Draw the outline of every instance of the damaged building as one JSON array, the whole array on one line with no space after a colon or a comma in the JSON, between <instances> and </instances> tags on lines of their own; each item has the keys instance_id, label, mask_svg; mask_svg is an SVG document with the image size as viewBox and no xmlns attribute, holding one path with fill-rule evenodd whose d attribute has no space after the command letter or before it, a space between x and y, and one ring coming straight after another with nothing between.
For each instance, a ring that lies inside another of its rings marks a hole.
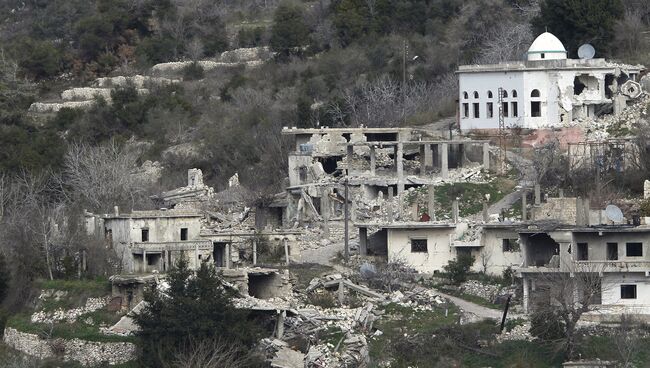
<instances>
[{"instance_id":1,"label":"damaged building","mask_svg":"<svg viewBox=\"0 0 650 368\"><path fill-rule=\"evenodd\" d=\"M242 193L246 191L235 182L230 188L218 193L203 183L201 169L189 169L188 174L188 185L152 197L155 203L173 208L162 207L156 210L121 212L117 206L112 214L97 215L90 213L85 214L86 229L89 235L105 239L107 245L115 250L124 272L135 273L166 272L181 259L185 259L191 269L197 269L203 262L224 268L244 267L257 264L258 254L262 251L282 255L281 260L285 263L300 262L300 249L298 241L301 231L292 229L285 230L268 227L257 230L255 224L256 216L252 208L247 207Z\"/></svg>"},{"instance_id":2,"label":"damaged building","mask_svg":"<svg viewBox=\"0 0 650 368\"><path fill-rule=\"evenodd\" d=\"M289 183L287 190L286 207L282 211L282 222L286 227L312 221L325 221L342 218L345 201L344 187L346 180L350 191L348 202L352 206L378 199L400 197L409 188L458 181L463 174L472 169L476 172L489 169L491 161L489 141L476 140L446 140L434 137L425 131L407 128L323 128L317 129L284 128L281 134L293 138L295 150L288 156ZM352 220L356 218L356 207L352 211Z\"/></svg>"},{"instance_id":3,"label":"damaged building","mask_svg":"<svg viewBox=\"0 0 650 368\"><path fill-rule=\"evenodd\" d=\"M587 57L580 59L568 59L565 47L559 39L547 31L537 37L528 49L526 61L515 61L486 65L462 65L457 71L459 82L459 126L462 131L477 129L499 129L501 119L505 128L518 127L528 129L559 128L575 120L593 120L601 115L618 114L629 104L643 94L639 82L643 66L625 65Z\"/></svg>"}]
</instances>

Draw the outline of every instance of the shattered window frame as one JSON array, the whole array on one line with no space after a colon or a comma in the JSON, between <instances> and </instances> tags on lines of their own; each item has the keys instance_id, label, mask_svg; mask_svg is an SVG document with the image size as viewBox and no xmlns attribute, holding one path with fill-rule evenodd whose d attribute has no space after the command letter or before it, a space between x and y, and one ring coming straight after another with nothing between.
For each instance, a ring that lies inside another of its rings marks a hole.
<instances>
[{"instance_id":1,"label":"shattered window frame","mask_svg":"<svg viewBox=\"0 0 650 368\"><path fill-rule=\"evenodd\" d=\"M505 252L519 252L521 251L520 246L518 239L512 238L503 238L502 241L502 251Z\"/></svg>"}]
</instances>

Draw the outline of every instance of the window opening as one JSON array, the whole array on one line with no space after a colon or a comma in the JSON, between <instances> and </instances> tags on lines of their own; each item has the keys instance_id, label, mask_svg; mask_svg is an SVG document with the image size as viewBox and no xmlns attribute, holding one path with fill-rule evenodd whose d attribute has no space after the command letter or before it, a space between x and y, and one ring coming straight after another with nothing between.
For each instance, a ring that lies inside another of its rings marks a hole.
<instances>
[{"instance_id":1,"label":"window opening","mask_svg":"<svg viewBox=\"0 0 650 368\"><path fill-rule=\"evenodd\" d=\"M414 253L418 253L422 252L424 253L428 252L428 248L427 239L411 239L411 252Z\"/></svg>"},{"instance_id":2,"label":"window opening","mask_svg":"<svg viewBox=\"0 0 650 368\"><path fill-rule=\"evenodd\" d=\"M144 242L148 242L149 240L149 229L141 229L141 241Z\"/></svg>"},{"instance_id":3,"label":"window opening","mask_svg":"<svg viewBox=\"0 0 650 368\"><path fill-rule=\"evenodd\" d=\"M520 251L520 247L518 241L518 239L502 239L502 248L503 252L518 252Z\"/></svg>"},{"instance_id":4,"label":"window opening","mask_svg":"<svg viewBox=\"0 0 650 368\"><path fill-rule=\"evenodd\" d=\"M626 243L626 255L629 257L639 257L643 256L642 243L636 242L629 242L631 243Z\"/></svg>"},{"instance_id":5,"label":"window opening","mask_svg":"<svg viewBox=\"0 0 650 368\"><path fill-rule=\"evenodd\" d=\"M531 101L531 116L534 117L540 117L541 115L541 105L540 101Z\"/></svg>"},{"instance_id":6,"label":"window opening","mask_svg":"<svg viewBox=\"0 0 650 368\"><path fill-rule=\"evenodd\" d=\"M492 118L494 114L493 111L493 104L492 102L488 102L487 105L487 116L488 118Z\"/></svg>"},{"instance_id":7,"label":"window opening","mask_svg":"<svg viewBox=\"0 0 650 368\"><path fill-rule=\"evenodd\" d=\"M578 243L577 246L577 259L580 261L584 261L588 260L588 243Z\"/></svg>"},{"instance_id":8,"label":"window opening","mask_svg":"<svg viewBox=\"0 0 650 368\"><path fill-rule=\"evenodd\" d=\"M473 94L474 98L477 99L479 98L479 95L477 91L474 91Z\"/></svg>"},{"instance_id":9,"label":"window opening","mask_svg":"<svg viewBox=\"0 0 650 368\"><path fill-rule=\"evenodd\" d=\"M618 260L618 243L607 243L607 260Z\"/></svg>"},{"instance_id":10,"label":"window opening","mask_svg":"<svg viewBox=\"0 0 650 368\"><path fill-rule=\"evenodd\" d=\"M637 285L621 285L620 287L621 299L636 299L637 297Z\"/></svg>"},{"instance_id":11,"label":"window opening","mask_svg":"<svg viewBox=\"0 0 650 368\"><path fill-rule=\"evenodd\" d=\"M540 91L537 89L535 89L531 91L531 97L540 97Z\"/></svg>"},{"instance_id":12,"label":"window opening","mask_svg":"<svg viewBox=\"0 0 650 368\"><path fill-rule=\"evenodd\" d=\"M512 102L511 104L512 116L514 117L518 117L518 109L517 102Z\"/></svg>"},{"instance_id":13,"label":"window opening","mask_svg":"<svg viewBox=\"0 0 650 368\"><path fill-rule=\"evenodd\" d=\"M480 117L479 104L480 103L474 103L473 106L473 116L474 118L478 118Z\"/></svg>"},{"instance_id":14,"label":"window opening","mask_svg":"<svg viewBox=\"0 0 650 368\"><path fill-rule=\"evenodd\" d=\"M463 103L463 116L464 118L468 118L469 116L469 104L467 103Z\"/></svg>"},{"instance_id":15,"label":"window opening","mask_svg":"<svg viewBox=\"0 0 650 368\"><path fill-rule=\"evenodd\" d=\"M188 228L181 228L180 231L180 240L188 240Z\"/></svg>"}]
</instances>

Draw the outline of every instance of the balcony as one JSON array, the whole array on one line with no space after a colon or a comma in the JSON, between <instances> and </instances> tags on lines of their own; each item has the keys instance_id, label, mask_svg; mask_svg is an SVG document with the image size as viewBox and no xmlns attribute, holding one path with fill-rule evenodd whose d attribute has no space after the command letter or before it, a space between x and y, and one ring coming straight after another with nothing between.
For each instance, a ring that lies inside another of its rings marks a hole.
<instances>
[{"instance_id":1,"label":"balcony","mask_svg":"<svg viewBox=\"0 0 650 368\"><path fill-rule=\"evenodd\" d=\"M623 261L619 260L594 260L588 261L573 261L576 270L583 270L593 272L650 272L650 260L627 260Z\"/></svg>"},{"instance_id":2,"label":"balcony","mask_svg":"<svg viewBox=\"0 0 650 368\"><path fill-rule=\"evenodd\" d=\"M130 246L132 254L141 254L146 251L148 253L160 253L164 251L194 251L195 249L204 250L212 250L213 246L212 242L208 240L191 240L187 241L156 242L132 242Z\"/></svg>"}]
</instances>

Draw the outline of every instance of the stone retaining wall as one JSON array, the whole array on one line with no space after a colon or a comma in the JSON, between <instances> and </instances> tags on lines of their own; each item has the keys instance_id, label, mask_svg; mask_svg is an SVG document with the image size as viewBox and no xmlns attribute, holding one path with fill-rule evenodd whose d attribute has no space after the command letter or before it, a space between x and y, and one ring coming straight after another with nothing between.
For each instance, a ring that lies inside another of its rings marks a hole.
<instances>
[{"instance_id":1,"label":"stone retaining wall","mask_svg":"<svg viewBox=\"0 0 650 368\"><path fill-rule=\"evenodd\" d=\"M64 361L76 361L80 363L84 366L96 366L105 362L112 365L125 363L129 361L133 360L137 357L136 348L134 344L126 342L95 342L76 339L67 340L65 339L54 339L48 340L40 338L38 335L18 331L12 328L6 328L4 332L4 343L11 347L28 355L42 359L55 357L59 357Z\"/></svg>"}]
</instances>

